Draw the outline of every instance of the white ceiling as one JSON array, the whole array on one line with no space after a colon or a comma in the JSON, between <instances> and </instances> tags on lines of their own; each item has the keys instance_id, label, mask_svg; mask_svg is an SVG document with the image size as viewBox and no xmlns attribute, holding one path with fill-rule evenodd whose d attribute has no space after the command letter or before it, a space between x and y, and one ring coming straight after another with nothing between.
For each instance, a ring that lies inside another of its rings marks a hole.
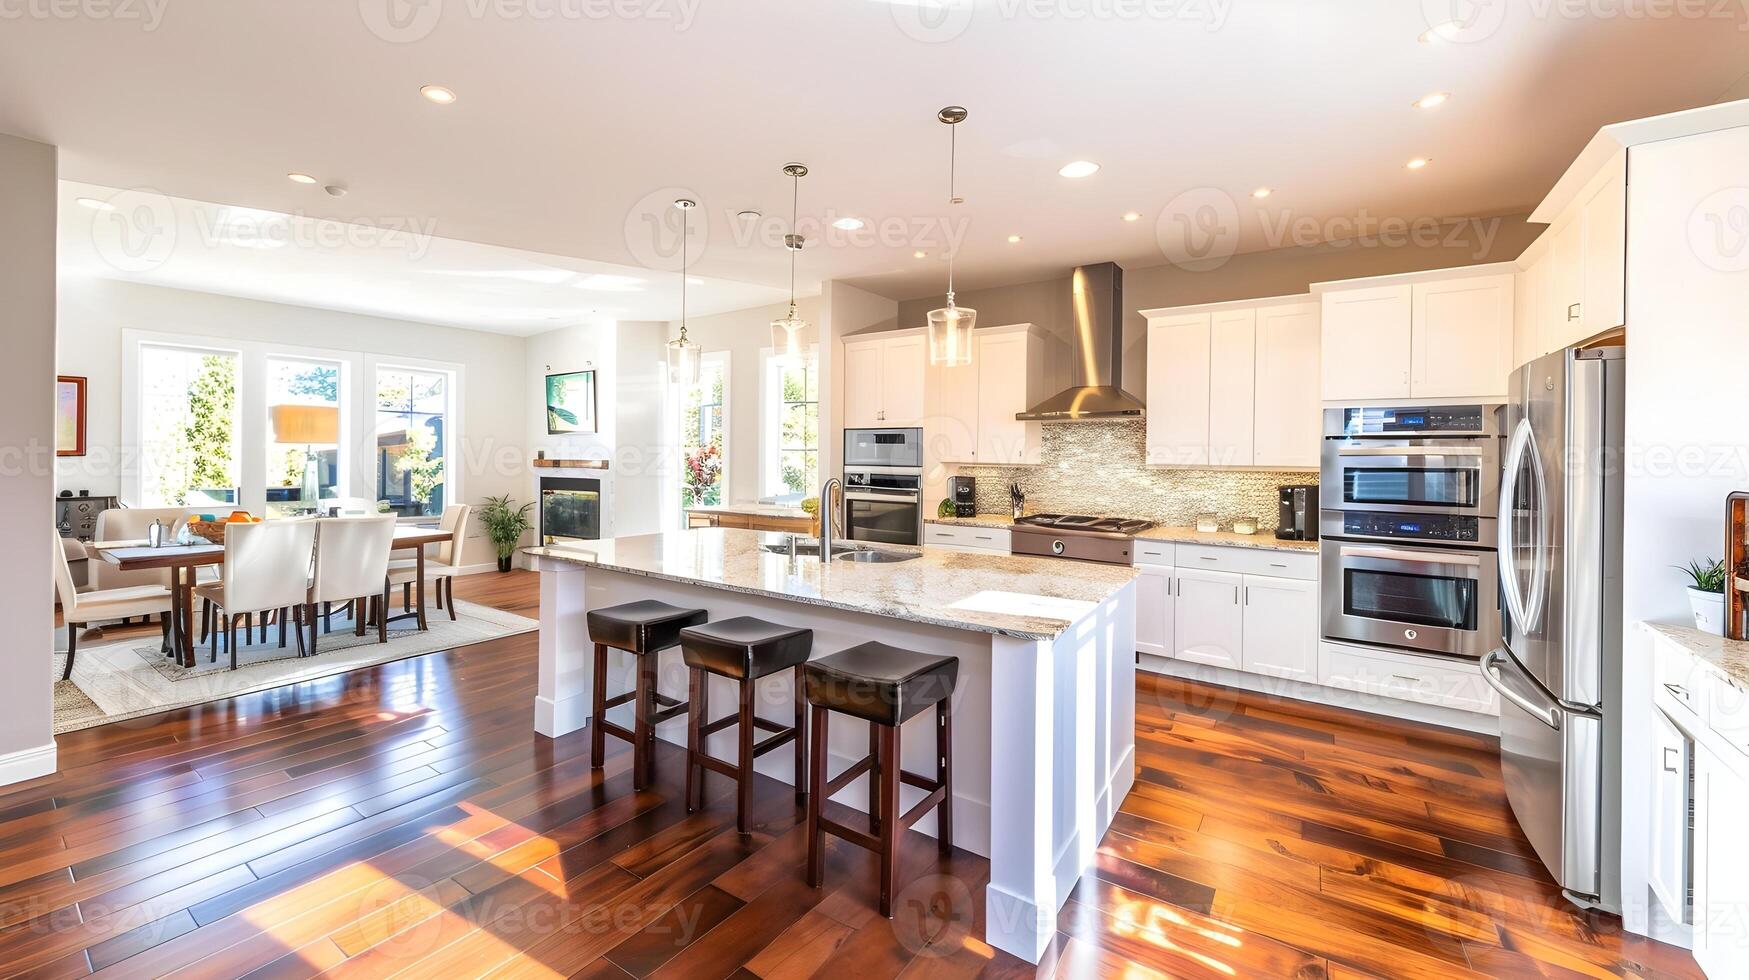
<instances>
[{"instance_id":1,"label":"white ceiling","mask_svg":"<svg viewBox=\"0 0 1749 980\"><path fill-rule=\"evenodd\" d=\"M58 258L62 275L101 277L524 336L584 322L679 319L680 273L624 266L438 237L431 233L435 219L410 219L362 224L189 200L137 189L127 191L62 180ZM690 313L710 314L784 301L788 293L775 287L689 275L687 301ZM102 211L80 204L81 199L103 203Z\"/></svg>"},{"instance_id":2,"label":"white ceiling","mask_svg":"<svg viewBox=\"0 0 1749 980\"><path fill-rule=\"evenodd\" d=\"M814 167L800 189L810 245L801 255L801 291L838 277L901 299L940 289L942 247L958 239L963 288L1057 276L1076 263L1114 258L1136 267L1165 262L1181 221L1218 230L1216 248L1250 250L1280 244L1282 223L1339 236L1345 219L1480 216L1528 211L1600 124L1712 102L1749 68L1742 4L1699 4L1710 17L1673 16L1695 5L1513 3L1497 0L612 0L94 1L35 5L0 29L0 130L59 144L65 179L343 222L418 226L437 238L529 250L515 261L458 260L460 279L523 286L521 261L588 274L594 261L655 272L677 268L672 234L652 235L676 196L697 197L707 230L695 236L695 276L784 288L789 187L779 168L793 158ZM224 269L254 266L264 289L280 273L317 274L326 257L277 249L296 269L260 268L261 255L224 247L207 258ZM949 102L971 109L959 133L961 207L945 205L946 133L933 114ZM394 278L397 304L432 287L424 270L385 269L379 256L370 275ZM1455 11L1477 19L1448 40L1424 45L1416 37ZM885 235L820 232L822 219L860 216ZM1057 167L1076 158L1102 163L1101 172L1078 182L1057 177ZM293 169L348 187L344 198L285 180ZM438 107L417 94L429 82L453 87L460 100ZM1413 110L1411 101L1433 90L1453 93L1438 111ZM517 292L495 294L515 311L544 305ZM750 206L768 217L750 228L732 216ZM1278 189L1261 205L1247 196L1259 184ZM1402 163L1417 155L1435 162L1413 174Z\"/></svg>"}]
</instances>

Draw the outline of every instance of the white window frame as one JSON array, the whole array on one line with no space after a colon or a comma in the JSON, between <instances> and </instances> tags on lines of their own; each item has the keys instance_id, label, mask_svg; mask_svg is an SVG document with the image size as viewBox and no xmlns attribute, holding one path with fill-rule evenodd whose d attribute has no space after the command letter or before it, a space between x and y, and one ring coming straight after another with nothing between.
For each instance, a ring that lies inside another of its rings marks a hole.
<instances>
[{"instance_id":1,"label":"white window frame","mask_svg":"<svg viewBox=\"0 0 1749 980\"><path fill-rule=\"evenodd\" d=\"M761 348L759 439L759 495L762 499L772 497L788 490L781 483L780 455L781 451L780 419L779 415L782 402L781 384L773 382L781 377L777 372L778 352L774 347ZM813 359L817 390L820 386L818 345L809 345L802 349L802 357ZM817 431L815 448L817 465L821 459L821 433ZM812 488L803 488L804 495L808 494ZM818 399L815 403L818 409L821 403Z\"/></svg>"},{"instance_id":2,"label":"white window frame","mask_svg":"<svg viewBox=\"0 0 1749 980\"><path fill-rule=\"evenodd\" d=\"M342 461L339 494L374 499L376 477L374 435L378 367L447 373L445 420L446 501L464 501L466 468L459 452L465 441L463 411L466 379L464 365L454 362L293 344L124 328L121 333L122 454L118 464L117 483L124 493L124 502L135 507L144 499L141 432L140 354L142 346L163 346L234 354L238 359L239 447L239 508L258 514L266 513L266 456L268 433L266 367L269 357L327 362L340 365ZM402 518L402 523L429 523L433 517Z\"/></svg>"},{"instance_id":3,"label":"white window frame","mask_svg":"<svg viewBox=\"0 0 1749 980\"><path fill-rule=\"evenodd\" d=\"M684 449L679 440L679 425L681 417L681 387L664 376L663 413L661 444L668 465L662 466L666 477L660 481L661 504L658 509L658 526L665 530L685 527L684 510L676 505L684 482ZM721 476L724 503L728 503L732 484L732 466L735 459L733 434L732 355L727 349L700 353L701 372L706 365L721 363L723 376L722 423L723 444L722 453L724 463Z\"/></svg>"}]
</instances>

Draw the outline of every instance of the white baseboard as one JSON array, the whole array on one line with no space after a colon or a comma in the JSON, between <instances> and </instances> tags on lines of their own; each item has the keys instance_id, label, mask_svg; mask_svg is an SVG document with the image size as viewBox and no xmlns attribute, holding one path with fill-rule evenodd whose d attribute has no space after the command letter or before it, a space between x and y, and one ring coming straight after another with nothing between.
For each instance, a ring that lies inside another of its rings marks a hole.
<instances>
[{"instance_id":1,"label":"white baseboard","mask_svg":"<svg viewBox=\"0 0 1749 980\"><path fill-rule=\"evenodd\" d=\"M1380 696L1360 696L1353 692L1324 687L1320 685L1193 663L1139 652L1137 670L1235 688L1255 693L1304 701L1491 736L1499 735L1496 716Z\"/></svg>"},{"instance_id":2,"label":"white baseboard","mask_svg":"<svg viewBox=\"0 0 1749 980\"><path fill-rule=\"evenodd\" d=\"M474 575L497 571L497 562L488 562L459 566L452 575Z\"/></svg>"},{"instance_id":3,"label":"white baseboard","mask_svg":"<svg viewBox=\"0 0 1749 980\"><path fill-rule=\"evenodd\" d=\"M51 741L45 745L10 753L0 757L0 785L8 785L50 774L56 771L57 761L57 744Z\"/></svg>"}]
</instances>

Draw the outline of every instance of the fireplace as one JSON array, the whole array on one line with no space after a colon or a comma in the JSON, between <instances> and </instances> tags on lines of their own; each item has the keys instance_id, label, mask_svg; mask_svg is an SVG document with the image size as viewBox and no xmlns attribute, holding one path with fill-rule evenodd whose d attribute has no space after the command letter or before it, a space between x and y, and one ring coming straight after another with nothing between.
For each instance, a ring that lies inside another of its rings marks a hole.
<instances>
[{"instance_id":1,"label":"fireplace","mask_svg":"<svg viewBox=\"0 0 1749 980\"><path fill-rule=\"evenodd\" d=\"M559 541L596 540L601 536L601 485L599 480L583 478L541 477L540 482L540 539L544 544Z\"/></svg>"}]
</instances>

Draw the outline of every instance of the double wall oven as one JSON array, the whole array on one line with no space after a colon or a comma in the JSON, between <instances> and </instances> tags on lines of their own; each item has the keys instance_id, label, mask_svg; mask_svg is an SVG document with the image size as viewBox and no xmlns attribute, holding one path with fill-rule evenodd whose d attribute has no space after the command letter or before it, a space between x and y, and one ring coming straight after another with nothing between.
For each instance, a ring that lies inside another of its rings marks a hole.
<instances>
[{"instance_id":1,"label":"double wall oven","mask_svg":"<svg viewBox=\"0 0 1749 980\"><path fill-rule=\"evenodd\" d=\"M1499 581L1495 550L1501 452L1500 406L1467 405L1411 408L1347 408L1326 410L1321 472L1321 627L1326 639L1398 648L1415 652L1479 659L1498 645L1501 626Z\"/></svg>"},{"instance_id":2,"label":"double wall oven","mask_svg":"<svg viewBox=\"0 0 1749 980\"><path fill-rule=\"evenodd\" d=\"M843 469L843 527L849 540L889 544L920 545L922 533L922 430L918 428L846 429Z\"/></svg>"}]
</instances>

